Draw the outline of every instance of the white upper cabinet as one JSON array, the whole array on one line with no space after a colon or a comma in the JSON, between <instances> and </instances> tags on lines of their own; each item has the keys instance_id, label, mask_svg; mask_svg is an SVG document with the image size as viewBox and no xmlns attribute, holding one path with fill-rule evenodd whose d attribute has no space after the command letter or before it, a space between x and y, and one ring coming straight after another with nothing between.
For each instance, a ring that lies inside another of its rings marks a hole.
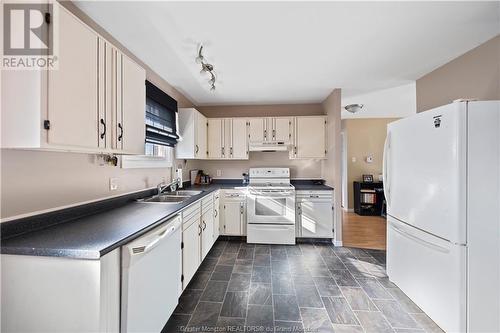
<instances>
[{"instance_id":1,"label":"white upper cabinet","mask_svg":"<svg viewBox=\"0 0 500 333\"><path fill-rule=\"evenodd\" d=\"M290 143L293 138L293 127L294 117L271 117L269 118L247 118L248 125L249 143L261 143L265 141L270 142L279 142Z\"/></svg>"},{"instance_id":2,"label":"white upper cabinet","mask_svg":"<svg viewBox=\"0 0 500 333\"><path fill-rule=\"evenodd\" d=\"M262 142L265 140L264 133L266 125L266 118L249 118L248 121L248 131L249 143L257 143Z\"/></svg>"},{"instance_id":3,"label":"white upper cabinet","mask_svg":"<svg viewBox=\"0 0 500 333\"><path fill-rule=\"evenodd\" d=\"M50 145L60 146L81 147L93 149L98 148L98 133L103 133L109 129L105 123L99 125L97 108L98 94L98 36L89 28L71 14L61 7L59 11L59 43L58 70L48 70L48 119L50 128L47 133L47 140Z\"/></svg>"},{"instance_id":4,"label":"white upper cabinet","mask_svg":"<svg viewBox=\"0 0 500 333\"><path fill-rule=\"evenodd\" d=\"M295 137L293 149L290 154L290 158L303 159L322 159L326 158L326 116L302 116L295 118Z\"/></svg>"},{"instance_id":5,"label":"white upper cabinet","mask_svg":"<svg viewBox=\"0 0 500 333\"><path fill-rule=\"evenodd\" d=\"M145 85L146 75L145 70L138 65L126 56L122 55L121 60L121 120L114 125L117 132L117 140L118 148L128 153L135 154L144 154L145 144L145 102L146 98Z\"/></svg>"},{"instance_id":6,"label":"white upper cabinet","mask_svg":"<svg viewBox=\"0 0 500 333\"><path fill-rule=\"evenodd\" d=\"M34 70L29 73L14 71L2 74L2 148L37 148L81 152L132 154L144 154L145 132L145 70L131 60L77 18L62 6L54 2L52 6L59 6L53 14L59 16L53 20L59 23L59 30L57 54L57 69L45 71ZM19 98L19 91L23 91L23 99Z\"/></svg>"},{"instance_id":7,"label":"white upper cabinet","mask_svg":"<svg viewBox=\"0 0 500 333\"><path fill-rule=\"evenodd\" d=\"M224 129L223 119L208 119L207 138L208 159L223 159L223 149L224 145L223 134L223 127Z\"/></svg>"},{"instance_id":8,"label":"white upper cabinet","mask_svg":"<svg viewBox=\"0 0 500 333\"><path fill-rule=\"evenodd\" d=\"M247 121L245 118L213 118L208 120L208 159L248 159Z\"/></svg>"},{"instance_id":9,"label":"white upper cabinet","mask_svg":"<svg viewBox=\"0 0 500 333\"><path fill-rule=\"evenodd\" d=\"M229 121L231 121L231 137L230 158L235 159L248 159L248 152L247 129L247 120L243 118L233 118Z\"/></svg>"},{"instance_id":10,"label":"white upper cabinet","mask_svg":"<svg viewBox=\"0 0 500 333\"><path fill-rule=\"evenodd\" d=\"M99 109L98 113L101 130L98 137L100 148L106 148L114 151L131 154L144 154L145 136L145 85L146 75L145 70L119 51L116 47L100 38L99 43Z\"/></svg>"},{"instance_id":11,"label":"white upper cabinet","mask_svg":"<svg viewBox=\"0 0 500 333\"><path fill-rule=\"evenodd\" d=\"M179 141L176 146L176 157L182 159L207 159L207 126L208 128L207 118L194 108L179 108L179 133L183 141Z\"/></svg>"},{"instance_id":12,"label":"white upper cabinet","mask_svg":"<svg viewBox=\"0 0 500 333\"><path fill-rule=\"evenodd\" d=\"M293 118L285 117L280 117L276 118L273 118L272 138L273 141L282 142L288 143L292 141L292 130Z\"/></svg>"}]
</instances>

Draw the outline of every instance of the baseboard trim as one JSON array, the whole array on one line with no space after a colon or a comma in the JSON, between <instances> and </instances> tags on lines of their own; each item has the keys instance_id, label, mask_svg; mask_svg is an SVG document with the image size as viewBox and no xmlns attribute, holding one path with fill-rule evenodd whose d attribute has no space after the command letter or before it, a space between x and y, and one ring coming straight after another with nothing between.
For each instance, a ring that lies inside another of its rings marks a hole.
<instances>
[{"instance_id":1,"label":"baseboard trim","mask_svg":"<svg viewBox=\"0 0 500 333\"><path fill-rule=\"evenodd\" d=\"M334 246L342 247L343 245L342 241L338 241L334 240L333 241Z\"/></svg>"}]
</instances>

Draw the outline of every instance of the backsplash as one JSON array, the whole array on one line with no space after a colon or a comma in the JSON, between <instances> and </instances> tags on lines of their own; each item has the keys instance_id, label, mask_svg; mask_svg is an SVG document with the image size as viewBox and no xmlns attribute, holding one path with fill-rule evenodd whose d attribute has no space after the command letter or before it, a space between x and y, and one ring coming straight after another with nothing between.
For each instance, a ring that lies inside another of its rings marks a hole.
<instances>
[{"instance_id":1,"label":"backsplash","mask_svg":"<svg viewBox=\"0 0 500 333\"><path fill-rule=\"evenodd\" d=\"M299 178L318 179L322 178L321 165L321 160L290 160L288 152L250 152L249 160L209 160L197 161L197 166L214 178L231 178L242 179L242 172L247 172L249 168L256 167L289 167L291 172L291 178ZM217 176L217 170L221 170L221 175Z\"/></svg>"}]
</instances>

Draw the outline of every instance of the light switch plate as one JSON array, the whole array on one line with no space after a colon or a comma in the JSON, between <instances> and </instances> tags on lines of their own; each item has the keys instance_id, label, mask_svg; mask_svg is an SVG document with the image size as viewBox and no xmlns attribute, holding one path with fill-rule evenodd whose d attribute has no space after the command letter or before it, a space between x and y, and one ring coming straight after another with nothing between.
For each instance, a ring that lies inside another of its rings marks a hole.
<instances>
[{"instance_id":1,"label":"light switch plate","mask_svg":"<svg viewBox=\"0 0 500 333\"><path fill-rule=\"evenodd\" d=\"M217 177L220 177L222 174L222 170L217 170L216 173Z\"/></svg>"},{"instance_id":2,"label":"light switch plate","mask_svg":"<svg viewBox=\"0 0 500 333\"><path fill-rule=\"evenodd\" d=\"M114 191L118 189L119 183L119 182L118 178L110 178L109 181L109 187L110 191Z\"/></svg>"}]
</instances>

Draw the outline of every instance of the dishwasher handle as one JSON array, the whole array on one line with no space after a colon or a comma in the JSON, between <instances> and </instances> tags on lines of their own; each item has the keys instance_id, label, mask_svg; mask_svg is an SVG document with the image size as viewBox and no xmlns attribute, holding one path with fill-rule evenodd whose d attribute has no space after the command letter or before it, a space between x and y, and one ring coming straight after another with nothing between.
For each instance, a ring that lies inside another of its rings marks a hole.
<instances>
[{"instance_id":1,"label":"dishwasher handle","mask_svg":"<svg viewBox=\"0 0 500 333\"><path fill-rule=\"evenodd\" d=\"M180 226L179 220L177 217L177 221L172 222L167 228L159 233L154 239L143 245L139 245L128 247L130 257L140 255L147 253L159 245L161 241L173 234Z\"/></svg>"}]
</instances>

